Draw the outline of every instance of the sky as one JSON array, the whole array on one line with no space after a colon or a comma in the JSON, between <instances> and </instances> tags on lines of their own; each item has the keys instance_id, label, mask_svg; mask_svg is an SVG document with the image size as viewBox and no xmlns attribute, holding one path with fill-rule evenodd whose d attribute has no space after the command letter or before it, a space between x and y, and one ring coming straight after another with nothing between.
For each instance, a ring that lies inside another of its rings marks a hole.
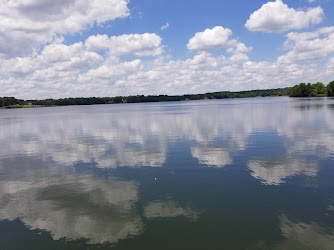
<instances>
[{"instance_id":1,"label":"sky","mask_svg":"<svg viewBox=\"0 0 334 250\"><path fill-rule=\"evenodd\" d=\"M231 1L217 0L25 0L0 0L0 96L12 96L23 99L35 99L77 97L92 97L163 94L175 95L202 93L217 91L233 91L275 88L292 86L301 82L322 82L326 84L334 80L334 0L298 0L254 1L237 0Z\"/></svg>"}]
</instances>

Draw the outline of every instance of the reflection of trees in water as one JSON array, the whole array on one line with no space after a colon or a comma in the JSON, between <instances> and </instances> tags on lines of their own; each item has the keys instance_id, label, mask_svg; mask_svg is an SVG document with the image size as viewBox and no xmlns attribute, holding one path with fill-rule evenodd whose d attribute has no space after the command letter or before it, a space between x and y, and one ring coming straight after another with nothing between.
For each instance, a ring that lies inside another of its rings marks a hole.
<instances>
[{"instance_id":1,"label":"reflection of trees in water","mask_svg":"<svg viewBox=\"0 0 334 250\"><path fill-rule=\"evenodd\" d=\"M318 110L322 109L326 106L323 104L305 104L301 105L297 105L293 107L300 110L311 110L313 109Z\"/></svg>"},{"instance_id":2,"label":"reflection of trees in water","mask_svg":"<svg viewBox=\"0 0 334 250\"><path fill-rule=\"evenodd\" d=\"M334 104L327 104L327 108L333 110L334 108Z\"/></svg>"}]
</instances>

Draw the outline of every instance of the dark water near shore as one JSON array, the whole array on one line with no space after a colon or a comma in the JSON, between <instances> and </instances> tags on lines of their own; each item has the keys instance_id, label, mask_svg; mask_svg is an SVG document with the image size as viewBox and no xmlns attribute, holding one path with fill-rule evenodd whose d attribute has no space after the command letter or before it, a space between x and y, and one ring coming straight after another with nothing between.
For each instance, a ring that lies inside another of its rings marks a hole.
<instances>
[{"instance_id":1,"label":"dark water near shore","mask_svg":"<svg viewBox=\"0 0 334 250\"><path fill-rule=\"evenodd\" d=\"M0 110L0 249L219 249L334 249L334 99L327 98L295 99L284 97L165 103L80 106L10 110Z\"/></svg>"}]
</instances>

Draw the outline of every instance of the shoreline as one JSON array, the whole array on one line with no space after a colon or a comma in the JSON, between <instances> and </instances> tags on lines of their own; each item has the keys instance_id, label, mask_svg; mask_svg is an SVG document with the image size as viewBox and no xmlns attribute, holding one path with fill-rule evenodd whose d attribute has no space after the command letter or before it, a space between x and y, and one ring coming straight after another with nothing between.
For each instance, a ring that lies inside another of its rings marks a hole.
<instances>
[{"instance_id":1,"label":"shoreline","mask_svg":"<svg viewBox=\"0 0 334 250\"><path fill-rule=\"evenodd\" d=\"M272 89L243 91L235 92L224 91L218 92L213 92L202 94L169 95L151 95L143 96L145 95L127 96L105 97L87 97L65 98L55 99L33 100L23 100L12 97L0 97L0 109L30 108L43 107L64 106L83 105L106 104L138 103L172 102L173 101L190 101L203 100L226 99L248 98L261 97L289 96L290 86L285 88Z\"/></svg>"}]
</instances>

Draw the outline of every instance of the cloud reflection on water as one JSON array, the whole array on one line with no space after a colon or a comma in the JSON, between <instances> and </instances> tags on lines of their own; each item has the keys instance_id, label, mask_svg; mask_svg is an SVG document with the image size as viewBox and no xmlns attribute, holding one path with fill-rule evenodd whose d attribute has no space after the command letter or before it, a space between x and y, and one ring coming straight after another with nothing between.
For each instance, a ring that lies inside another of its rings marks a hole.
<instances>
[{"instance_id":1,"label":"cloud reflection on water","mask_svg":"<svg viewBox=\"0 0 334 250\"><path fill-rule=\"evenodd\" d=\"M314 222L307 223L301 222L294 222L284 215L281 215L279 219L280 219L280 227L282 235L285 239L273 249L321 249L328 250L333 249L334 243L334 231L332 230L329 231L323 228Z\"/></svg>"},{"instance_id":2,"label":"cloud reflection on water","mask_svg":"<svg viewBox=\"0 0 334 250\"><path fill-rule=\"evenodd\" d=\"M179 204L174 201L153 201L155 202L151 202L145 206L144 211L144 216L147 218L174 217L183 216L188 218L193 221L197 220L199 216L199 212L195 210L189 205L183 207Z\"/></svg>"},{"instance_id":3,"label":"cloud reflection on water","mask_svg":"<svg viewBox=\"0 0 334 250\"><path fill-rule=\"evenodd\" d=\"M33 167L28 170L21 169L17 169L25 172L24 176L12 170L7 170L2 165L2 172L0 184L0 219L14 220L18 218L27 226L31 229L36 229L45 230L51 233L53 239L57 240L61 238L76 239L85 238L91 243L115 242L126 237L140 233L143 227L141 219L135 208L135 204L138 200L138 184L133 181L122 181L112 177L104 179L98 178L92 174L84 174L65 171L67 172L58 171L56 167L52 169L47 173L40 168Z\"/></svg>"},{"instance_id":4,"label":"cloud reflection on water","mask_svg":"<svg viewBox=\"0 0 334 250\"><path fill-rule=\"evenodd\" d=\"M116 242L122 239L140 234L144 228L143 218L150 219L162 217L168 218L182 216L191 221L196 221L200 214L196 209L172 199L149 201L143 206L141 213L137 208L141 198L139 194L140 183L135 180L121 180L110 174L108 178L103 178L92 173L82 173L75 165L82 163L104 169L112 169L124 167L163 167L171 156L169 150L178 143L189 148L188 154L199 163L200 167L223 167L233 164L243 153L250 174L264 185L281 185L290 177L298 175L316 177L320 170L319 161L334 157L334 115L328 103L323 109L296 109L293 105L303 106L303 101L279 98L265 98L219 101L172 103L168 104L108 105L84 107L73 107L12 111L0 113L0 145L6 145L0 152L0 219L14 220L19 217L26 226L32 229L41 229L50 232L54 239L67 238L74 239L85 238L91 243ZM274 145L284 147L282 152L277 153L272 141L264 141L269 133L279 137L280 142ZM282 220L282 231L291 232L295 231L286 220ZM273 147L269 154L265 154L261 151Z\"/></svg>"},{"instance_id":5,"label":"cloud reflection on water","mask_svg":"<svg viewBox=\"0 0 334 250\"><path fill-rule=\"evenodd\" d=\"M319 168L317 162L296 160L298 159L288 160L283 161L263 160L258 161L252 160L248 162L248 167L251 171L251 175L255 178L261 180L262 183L268 185L279 185L285 183L285 179L289 177L302 174L307 176L314 177L317 175Z\"/></svg>"},{"instance_id":6,"label":"cloud reflection on water","mask_svg":"<svg viewBox=\"0 0 334 250\"><path fill-rule=\"evenodd\" d=\"M166 162L168 151L168 143L174 143L178 140L190 141L190 151L193 158L198 160L199 164L217 167L221 167L233 163L237 154L252 147L261 147L261 145L252 145L251 138L259 132L274 131L284 140L286 153L281 156L283 161L287 158L305 161L304 155L312 155L322 159L334 156L334 115L330 109L301 111L293 107L312 106L309 101L273 98L263 99L243 99L238 102L234 100L190 103L143 105L107 105L86 107L60 108L49 109L50 113L42 114L46 109L33 113L26 117L21 117L7 121L0 133L0 143L7 145L0 153L0 158L9 158L18 155L33 156L65 165L70 166L79 162L95 165L100 168L135 167L147 166L152 167L162 167ZM250 163L252 172L261 171L260 164ZM315 105L322 105L326 107L334 100L328 98L326 106L315 99ZM287 172L279 175L289 176L291 171L287 167ZM275 175L277 167L271 173ZM268 175L270 170L267 163ZM283 167L280 172L285 171ZM250 157L250 161L255 160Z\"/></svg>"},{"instance_id":7,"label":"cloud reflection on water","mask_svg":"<svg viewBox=\"0 0 334 250\"><path fill-rule=\"evenodd\" d=\"M91 173L80 173L72 169L60 169L56 166L45 166L36 160L31 167L29 163L23 168L17 167L13 169L9 166L0 165L1 174L0 185L0 220L14 220L19 218L30 230L36 229L49 231L54 240L65 238L73 240L85 238L90 244L95 244L108 242L113 243L141 233L144 227L143 216L147 218L183 216L194 222L198 216L198 212L188 206L184 208L173 200L160 201L159 203L150 203L143 207L144 215L141 214L137 207L140 200L139 191L139 183L131 180L120 180L112 176L103 178Z\"/></svg>"}]
</instances>

